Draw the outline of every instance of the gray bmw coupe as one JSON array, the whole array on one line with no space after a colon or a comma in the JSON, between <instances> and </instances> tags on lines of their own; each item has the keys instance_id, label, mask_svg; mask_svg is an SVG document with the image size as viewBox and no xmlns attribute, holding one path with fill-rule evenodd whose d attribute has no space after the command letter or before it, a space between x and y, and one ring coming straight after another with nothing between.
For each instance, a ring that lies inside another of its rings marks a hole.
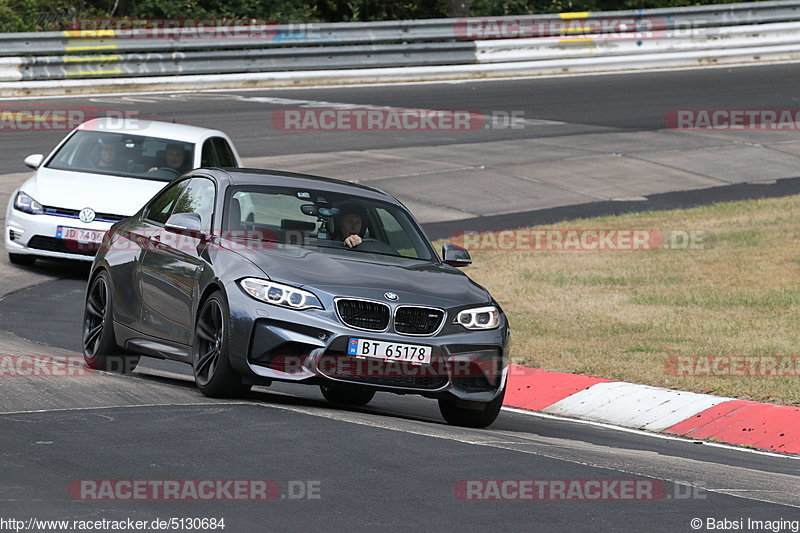
<instances>
[{"instance_id":1,"label":"gray bmw coupe","mask_svg":"<svg viewBox=\"0 0 800 533\"><path fill-rule=\"evenodd\" d=\"M486 427L496 419L504 399L510 333L504 312L486 290L457 269L472 262L466 249L445 243L440 258L409 211L394 197L375 189L342 181L286 172L243 169L197 169L171 182L133 216L116 223L105 236L93 264L87 290L83 332L84 357L90 368L131 370L142 355L191 363L198 388L209 397L231 397L246 393L254 385L268 385L275 380L318 385L329 402L364 406L379 391L437 398L442 416L453 425Z\"/></svg>"}]
</instances>

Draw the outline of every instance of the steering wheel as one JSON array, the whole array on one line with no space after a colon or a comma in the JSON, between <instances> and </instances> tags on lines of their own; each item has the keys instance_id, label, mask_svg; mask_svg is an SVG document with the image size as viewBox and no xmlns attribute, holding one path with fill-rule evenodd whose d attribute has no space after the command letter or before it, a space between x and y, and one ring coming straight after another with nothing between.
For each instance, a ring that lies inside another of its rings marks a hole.
<instances>
[{"instance_id":1,"label":"steering wheel","mask_svg":"<svg viewBox=\"0 0 800 533\"><path fill-rule=\"evenodd\" d=\"M361 242L357 245L352 247L348 247L343 241L330 241L333 242L339 242L343 248L351 250L355 250L364 245L373 242L377 242L377 239L371 238L362 238Z\"/></svg>"},{"instance_id":2,"label":"steering wheel","mask_svg":"<svg viewBox=\"0 0 800 533\"><path fill-rule=\"evenodd\" d=\"M168 171L172 173L176 176L180 175L180 172L177 170L170 167L160 167L156 170L159 171Z\"/></svg>"},{"instance_id":3,"label":"steering wheel","mask_svg":"<svg viewBox=\"0 0 800 533\"><path fill-rule=\"evenodd\" d=\"M392 247L386 243L376 238L364 238L358 246L351 248L354 250L358 250L366 252L382 253L392 255L399 255L399 253Z\"/></svg>"}]
</instances>

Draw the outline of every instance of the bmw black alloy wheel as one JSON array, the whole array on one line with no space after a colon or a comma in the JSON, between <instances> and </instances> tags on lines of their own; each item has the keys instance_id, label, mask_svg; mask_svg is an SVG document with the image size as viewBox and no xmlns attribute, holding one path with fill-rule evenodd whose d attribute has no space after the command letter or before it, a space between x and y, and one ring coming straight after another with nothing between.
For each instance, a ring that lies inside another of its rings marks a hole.
<instances>
[{"instance_id":1,"label":"bmw black alloy wheel","mask_svg":"<svg viewBox=\"0 0 800 533\"><path fill-rule=\"evenodd\" d=\"M197 384L202 387L208 385L213 378L219 362L223 337L225 332L220 303L213 299L208 299L201 312L196 325L197 351L194 371Z\"/></svg>"},{"instance_id":2,"label":"bmw black alloy wheel","mask_svg":"<svg viewBox=\"0 0 800 533\"><path fill-rule=\"evenodd\" d=\"M104 275L99 275L94 281L88 293L85 312L83 331L83 342L84 352L87 357L94 358L100 353L106 319L108 299L108 288Z\"/></svg>"},{"instance_id":3,"label":"bmw black alloy wheel","mask_svg":"<svg viewBox=\"0 0 800 533\"><path fill-rule=\"evenodd\" d=\"M128 353L120 349L116 342L113 329L113 300L110 288L110 280L109 273L103 270L92 280L87 295L84 315L82 336L83 342L84 360L89 367L96 369L129 372L135 368L139 360L139 356Z\"/></svg>"},{"instance_id":4,"label":"bmw black alloy wheel","mask_svg":"<svg viewBox=\"0 0 800 533\"><path fill-rule=\"evenodd\" d=\"M196 384L204 395L212 397L232 397L239 396L247 392L252 387L243 383L241 377L232 367L229 361L228 336L229 311L225 294L219 291L211 295L203 304L197 318L193 351L193 367Z\"/></svg>"}]
</instances>

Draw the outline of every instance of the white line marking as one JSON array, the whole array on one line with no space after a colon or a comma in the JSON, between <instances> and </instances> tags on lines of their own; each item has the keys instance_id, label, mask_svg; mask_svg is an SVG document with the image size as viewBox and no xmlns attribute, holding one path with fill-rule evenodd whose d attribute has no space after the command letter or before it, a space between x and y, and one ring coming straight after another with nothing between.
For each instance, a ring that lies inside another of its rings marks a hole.
<instances>
[{"instance_id":1,"label":"white line marking","mask_svg":"<svg viewBox=\"0 0 800 533\"><path fill-rule=\"evenodd\" d=\"M162 404L158 403L150 404L120 405L87 407L59 408L34 410L15 411L7 412L0 412L0 418L8 415L31 414L37 414L55 412L92 411L111 409L127 409L149 407L182 407L205 406L245 405L255 405L255 403L241 402L208 402L206 403L168 403Z\"/></svg>"},{"instance_id":2,"label":"white line marking","mask_svg":"<svg viewBox=\"0 0 800 533\"><path fill-rule=\"evenodd\" d=\"M542 446L542 442L530 441L526 443L522 435L519 441L475 439L474 430L435 424L433 420L400 418L399 421L413 424L417 427L399 426L398 420L362 411L339 411L324 407L309 407L273 404L264 402L231 401L225 402L170 404L148 404L121 406L89 407L26 411L0 414L0 418L5 415L68 411L91 411L113 409L128 409L154 407L251 406L276 409L365 426L458 442L466 444L500 449L517 453L524 453L605 470L658 479L672 483L695 486L684 479L672 479L665 475L641 471L640 467L632 468L629 463L623 468L617 464L583 460L534 449L521 450L516 447L527 444ZM782 491L757 488L752 489L730 488L710 488L699 485L705 491L790 507L800 507L783 499L759 497L759 493L782 495ZM742 470L768 477L773 476L777 478L792 477L786 474L732 467L676 456L674 460L690 464L708 464L709 468L727 471ZM489 430L478 430L486 435L504 436L507 432L493 432ZM666 438L670 437L632 430L627 431L653 437ZM533 412L504 408L509 411L538 416L543 416ZM606 448L574 440L589 448ZM550 415L542 417L562 420L570 420ZM566 441L568 439L553 439L548 440ZM596 422L591 425L606 426ZM617 453L623 453L625 449L619 449ZM627 450L634 453L641 452L637 450ZM611 429L626 429L610 426ZM612 453L606 450L605 455Z\"/></svg>"},{"instance_id":3,"label":"white line marking","mask_svg":"<svg viewBox=\"0 0 800 533\"><path fill-rule=\"evenodd\" d=\"M477 440L466 437L476 430L449 426L424 424L424 420L400 419L406 422L419 422L417 428L401 427L393 420L385 420L372 414L355 411L330 411L320 408L267 404L258 404L263 407L275 408L360 425L453 441L465 444L495 448L518 453L524 453L609 471L618 472L666 481L672 483L699 487L709 492L724 494L736 497L791 507L800 508L800 505L781 499L783 493L777 489L738 489L742 494L734 493L727 489L710 488L697 483L688 482L684 479L674 479L667 475L655 473L659 466L650 467L651 472L640 464L634 467L628 462L623 465L609 463L607 458L602 462L576 459L558 453L558 445L553 453L541 450L521 450L514 446L529 444L541 446L541 442L514 441L510 444L502 440ZM794 479L791 475L725 465L678 456L674 456L663 460L686 463L682 466L706 465L713 471L730 473L738 471L741 478L746 471L750 476L759 475L761 483L765 477L785 478ZM640 456L643 451L634 449L620 449L609 452L606 446L600 446L585 442L571 440L589 449L601 449L606 456L613 454L621 455L626 450ZM757 497L755 493L776 494L780 499L768 499ZM545 440L568 442L570 439L552 438L541 438ZM504 436L507 432L498 432L494 435ZM478 430L491 434L492 429Z\"/></svg>"}]
</instances>

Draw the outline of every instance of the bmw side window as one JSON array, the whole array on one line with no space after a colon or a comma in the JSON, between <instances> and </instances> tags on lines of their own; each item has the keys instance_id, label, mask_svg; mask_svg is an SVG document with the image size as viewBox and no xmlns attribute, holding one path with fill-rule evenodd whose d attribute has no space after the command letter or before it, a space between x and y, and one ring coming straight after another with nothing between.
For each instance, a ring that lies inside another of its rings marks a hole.
<instances>
[{"instance_id":1,"label":"bmw side window","mask_svg":"<svg viewBox=\"0 0 800 533\"><path fill-rule=\"evenodd\" d=\"M203 145L201 156L201 167L215 167L219 166L216 151L211 139L207 139Z\"/></svg>"},{"instance_id":2,"label":"bmw side window","mask_svg":"<svg viewBox=\"0 0 800 533\"><path fill-rule=\"evenodd\" d=\"M187 179L170 186L166 189L153 200L144 212L144 218L149 221L159 224L165 224L171 213L176 203L187 184L188 180Z\"/></svg>"},{"instance_id":3,"label":"bmw side window","mask_svg":"<svg viewBox=\"0 0 800 533\"><path fill-rule=\"evenodd\" d=\"M214 184L211 180L204 178L191 178L183 193L178 200L171 214L190 213L196 213L200 215L204 230L208 230L211 226L214 202L215 198L215 188Z\"/></svg>"},{"instance_id":4,"label":"bmw side window","mask_svg":"<svg viewBox=\"0 0 800 533\"><path fill-rule=\"evenodd\" d=\"M226 140L220 137L215 137L211 139L214 146L218 161L216 166L223 167L236 167L238 166L232 150Z\"/></svg>"},{"instance_id":5,"label":"bmw side window","mask_svg":"<svg viewBox=\"0 0 800 533\"><path fill-rule=\"evenodd\" d=\"M380 220L381 225L385 234L389 245L398 250L399 254L406 257L420 258L417 248L413 242L409 239L409 232L393 214L382 208L377 208L376 211Z\"/></svg>"}]
</instances>

